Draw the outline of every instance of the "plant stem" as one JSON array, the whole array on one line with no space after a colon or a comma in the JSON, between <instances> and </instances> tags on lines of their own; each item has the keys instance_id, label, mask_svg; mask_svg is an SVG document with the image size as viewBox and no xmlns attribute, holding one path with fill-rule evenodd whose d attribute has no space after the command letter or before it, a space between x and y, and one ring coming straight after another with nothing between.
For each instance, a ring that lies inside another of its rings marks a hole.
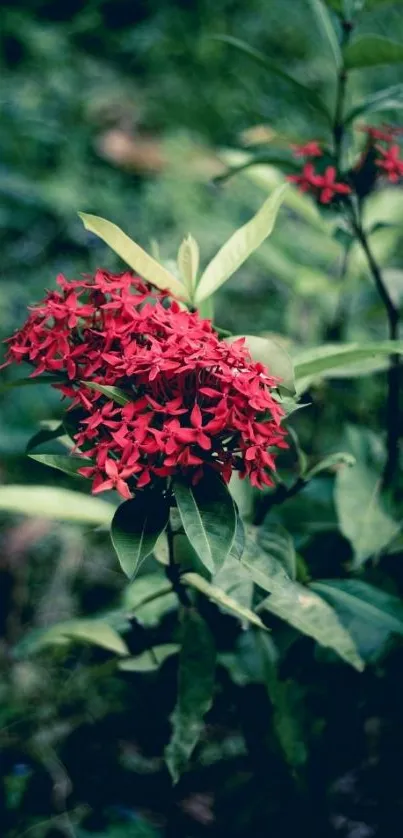
<instances>
[{"instance_id":1,"label":"plant stem","mask_svg":"<svg viewBox=\"0 0 403 838\"><path fill-rule=\"evenodd\" d=\"M400 359L398 354L391 354L387 377L387 401L386 412L387 434L387 459L383 475L383 483L386 488L392 483L398 463L399 453L400 419L399 413L400 409ZM353 218L353 228L365 254L376 287L385 309L388 323L388 336L390 340L397 340L399 336L399 309L393 302L382 277L381 271L372 251L366 234L360 221Z\"/></svg>"},{"instance_id":2,"label":"plant stem","mask_svg":"<svg viewBox=\"0 0 403 838\"><path fill-rule=\"evenodd\" d=\"M347 71L343 63L338 73L337 82L337 87L335 113L333 125L334 155L337 170L340 166L345 127L343 116L347 81ZM342 24L342 35L341 44L342 48L346 46L350 37L352 29L352 22L343 19Z\"/></svg>"},{"instance_id":3,"label":"plant stem","mask_svg":"<svg viewBox=\"0 0 403 838\"><path fill-rule=\"evenodd\" d=\"M192 604L186 589L182 584L180 578L180 569L175 560L174 543L174 534L170 520L169 519L166 531L168 548L169 563L166 569L166 573L167 577L171 583L172 587L180 602L184 607L189 608Z\"/></svg>"}]
</instances>

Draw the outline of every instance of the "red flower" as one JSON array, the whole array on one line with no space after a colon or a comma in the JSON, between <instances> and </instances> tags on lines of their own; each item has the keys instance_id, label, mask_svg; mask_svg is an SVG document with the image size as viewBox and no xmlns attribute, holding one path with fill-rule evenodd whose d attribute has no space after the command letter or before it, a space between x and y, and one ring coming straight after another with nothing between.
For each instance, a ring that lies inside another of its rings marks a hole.
<instances>
[{"instance_id":1,"label":"red flower","mask_svg":"<svg viewBox=\"0 0 403 838\"><path fill-rule=\"evenodd\" d=\"M402 129L397 127L389 126L385 125L381 129L374 126L358 125L358 130L366 133L371 140L377 140L387 142L393 142L395 135L401 133Z\"/></svg>"},{"instance_id":2,"label":"red flower","mask_svg":"<svg viewBox=\"0 0 403 838\"><path fill-rule=\"evenodd\" d=\"M351 188L347 184L336 181L336 168L328 165L323 176L318 175L315 179L315 185L319 190L319 201L324 204L330 203L334 196L338 194L347 194L351 193Z\"/></svg>"},{"instance_id":3,"label":"red flower","mask_svg":"<svg viewBox=\"0 0 403 838\"><path fill-rule=\"evenodd\" d=\"M310 157L308 158L320 157L324 154L319 144L315 141L310 141L304 144L293 144L292 148L296 157Z\"/></svg>"},{"instance_id":4,"label":"red flower","mask_svg":"<svg viewBox=\"0 0 403 838\"><path fill-rule=\"evenodd\" d=\"M385 171L390 182L394 183L398 182L401 177L403 177L403 160L399 158L400 148L397 144L390 146L387 150L377 145L377 150L383 157L375 161L377 166Z\"/></svg>"},{"instance_id":5,"label":"red flower","mask_svg":"<svg viewBox=\"0 0 403 838\"><path fill-rule=\"evenodd\" d=\"M295 183L302 192L312 191L313 188L316 187L317 175L314 168L313 164L306 162L300 175L289 175L287 178L289 181Z\"/></svg>"},{"instance_id":6,"label":"red flower","mask_svg":"<svg viewBox=\"0 0 403 838\"><path fill-rule=\"evenodd\" d=\"M150 483L180 473L196 482L207 468L214 468L228 481L234 469L257 486L272 485L271 475L275 467L273 449L286 447L282 425L283 411L271 393L278 383L263 365L253 362L242 339L230 344L219 340L210 322L182 309L163 292L157 292L142 280L127 273L116 275L98 269L93 279L70 282L63 277L57 278L61 291L50 291L42 303L32 309L25 325L10 338L6 363L28 361L34 368L33 375L57 372L63 380L52 385L71 400L80 417L74 437L77 451L93 461L91 466L85 465L79 472L93 480L93 493L115 489L125 498ZM119 388L127 395L128 403L122 406L86 385L86 381Z\"/></svg>"}]
</instances>

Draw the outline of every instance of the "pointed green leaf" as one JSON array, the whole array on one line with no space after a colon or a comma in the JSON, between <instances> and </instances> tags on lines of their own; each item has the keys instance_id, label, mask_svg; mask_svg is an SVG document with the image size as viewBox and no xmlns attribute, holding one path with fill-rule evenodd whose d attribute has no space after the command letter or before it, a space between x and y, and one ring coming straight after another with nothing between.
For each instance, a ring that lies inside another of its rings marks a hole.
<instances>
[{"instance_id":1,"label":"pointed green leaf","mask_svg":"<svg viewBox=\"0 0 403 838\"><path fill-rule=\"evenodd\" d=\"M202 732L204 716L212 705L216 662L216 651L214 639L206 623L194 609L186 609L183 614L182 635L182 644L179 657L178 694L176 705L171 718L172 724L172 736L165 753L167 765L175 784L185 769Z\"/></svg>"},{"instance_id":2,"label":"pointed green leaf","mask_svg":"<svg viewBox=\"0 0 403 838\"><path fill-rule=\"evenodd\" d=\"M157 670L167 658L177 653L180 648L178 644L161 644L145 651L139 655L127 659L119 663L118 668L124 671L135 672L151 672Z\"/></svg>"},{"instance_id":3,"label":"pointed green leaf","mask_svg":"<svg viewBox=\"0 0 403 838\"><path fill-rule=\"evenodd\" d=\"M266 628L260 617L248 608L245 607L216 586L210 583L206 579L195 573L186 573L180 578L183 583L189 585L197 590L208 598L221 608L235 616L240 620L249 622L263 629Z\"/></svg>"},{"instance_id":4,"label":"pointed green leaf","mask_svg":"<svg viewBox=\"0 0 403 838\"><path fill-rule=\"evenodd\" d=\"M99 525L109 525L111 521L115 508L112 504L95 497L89 496L82 493L49 486L38 486L8 485L0 488L0 510L9 512L13 514L21 514L63 521Z\"/></svg>"},{"instance_id":5,"label":"pointed green leaf","mask_svg":"<svg viewBox=\"0 0 403 838\"><path fill-rule=\"evenodd\" d=\"M99 237L127 264L143 278L156 287L168 291L181 298L188 299L186 290L176 277L133 241L118 227L105 219L87 213L78 213L84 224L85 228Z\"/></svg>"},{"instance_id":6,"label":"pointed green leaf","mask_svg":"<svg viewBox=\"0 0 403 838\"><path fill-rule=\"evenodd\" d=\"M271 375L280 379L282 387L292 393L295 393L294 371L291 358L281 344L270 338L250 335L239 335L230 337L225 339L226 342L230 343L243 338L253 360L261 363L266 366Z\"/></svg>"},{"instance_id":7,"label":"pointed green leaf","mask_svg":"<svg viewBox=\"0 0 403 838\"><path fill-rule=\"evenodd\" d=\"M330 122L331 119L325 104L314 90L312 90L290 75L268 57L240 39L232 36L222 35L217 35L213 39L223 42L245 54L262 66L266 68L269 72L285 81L294 92L303 105L315 110L317 113L326 118L326 122Z\"/></svg>"},{"instance_id":8,"label":"pointed green leaf","mask_svg":"<svg viewBox=\"0 0 403 838\"><path fill-rule=\"evenodd\" d=\"M321 472L331 469L332 470L336 467L342 465L353 466L356 461L354 456L347 452L339 452L329 455L304 472L304 478L306 481L310 480Z\"/></svg>"},{"instance_id":9,"label":"pointed green leaf","mask_svg":"<svg viewBox=\"0 0 403 838\"><path fill-rule=\"evenodd\" d=\"M228 489L216 472L212 470L206 473L196 486L192 486L183 480L175 480L173 486L174 493L182 523L186 534L192 546L207 569L212 573L222 566L230 550L234 540L236 528L236 517L234 503Z\"/></svg>"},{"instance_id":10,"label":"pointed green leaf","mask_svg":"<svg viewBox=\"0 0 403 838\"><path fill-rule=\"evenodd\" d=\"M216 291L246 260L262 243L271 233L279 210L284 198L285 193L289 184L283 184L275 189L254 217L235 232L216 254L203 273L198 284L195 295L195 304L197 305Z\"/></svg>"},{"instance_id":11,"label":"pointed green leaf","mask_svg":"<svg viewBox=\"0 0 403 838\"><path fill-rule=\"evenodd\" d=\"M60 645L67 645L69 641L74 639L95 645L120 655L128 655L129 651L124 641L117 631L104 620L98 619L77 619L58 623L48 628L32 631L17 648L17 655L24 657L37 652L47 646Z\"/></svg>"},{"instance_id":12,"label":"pointed green leaf","mask_svg":"<svg viewBox=\"0 0 403 838\"><path fill-rule=\"evenodd\" d=\"M56 422L56 427L43 427L31 437L26 448L26 453L28 454L35 448L51 440L57 439L65 435L65 429L62 423Z\"/></svg>"},{"instance_id":13,"label":"pointed green leaf","mask_svg":"<svg viewBox=\"0 0 403 838\"><path fill-rule=\"evenodd\" d=\"M103 385L95 382L89 381L80 382L90 389L94 390L101 393L111 400L118 404L123 406L127 404L131 401L130 397L125 394L122 390L116 387L112 386Z\"/></svg>"},{"instance_id":14,"label":"pointed green leaf","mask_svg":"<svg viewBox=\"0 0 403 838\"><path fill-rule=\"evenodd\" d=\"M167 525L169 516L169 505L167 500L162 494L149 491L140 492L133 498L126 501L119 506L113 518L111 528L111 539L121 566L127 576L132 579L144 560L151 554L158 538Z\"/></svg>"},{"instance_id":15,"label":"pointed green leaf","mask_svg":"<svg viewBox=\"0 0 403 838\"><path fill-rule=\"evenodd\" d=\"M78 473L78 469L87 466L93 465L92 461L84 457L77 457L69 455L37 454L28 454L29 458L34 460L40 463L61 471L69 475L77 477L83 477Z\"/></svg>"},{"instance_id":16,"label":"pointed green leaf","mask_svg":"<svg viewBox=\"0 0 403 838\"><path fill-rule=\"evenodd\" d=\"M264 552L270 555L277 560L291 579L295 579L297 570L297 559L293 539L289 532L281 524L272 524L260 529L259 536L259 545L263 548Z\"/></svg>"},{"instance_id":17,"label":"pointed green leaf","mask_svg":"<svg viewBox=\"0 0 403 838\"><path fill-rule=\"evenodd\" d=\"M248 542L241 562L249 571L256 584L271 595L262 601L259 606L259 611L267 610L305 634L313 638L320 644L331 648L345 660L359 670L364 667L351 637L339 621L333 609L317 595L309 589L290 579L280 562L272 555L264 553L258 546Z\"/></svg>"},{"instance_id":18,"label":"pointed green leaf","mask_svg":"<svg viewBox=\"0 0 403 838\"><path fill-rule=\"evenodd\" d=\"M329 579L312 582L310 586L333 605L337 609L339 605L343 609L347 609L351 614L364 621L378 626L389 633L395 633L403 635L403 603L398 597L360 580L352 579Z\"/></svg>"},{"instance_id":19,"label":"pointed green leaf","mask_svg":"<svg viewBox=\"0 0 403 838\"><path fill-rule=\"evenodd\" d=\"M362 463L358 463L352 468L344 468L338 471L336 478L335 491L335 500L340 528L343 534L351 543L354 553L354 568L360 568L369 557L375 556L382 552L399 532L400 526L384 509L381 494L381 480L374 471Z\"/></svg>"},{"instance_id":20,"label":"pointed green leaf","mask_svg":"<svg viewBox=\"0 0 403 838\"><path fill-rule=\"evenodd\" d=\"M337 37L332 21L327 8L322 0L308 0L310 6L313 12L318 25L318 29L322 34L323 38L328 44L337 68L340 68L342 64L342 56Z\"/></svg>"},{"instance_id":21,"label":"pointed green leaf","mask_svg":"<svg viewBox=\"0 0 403 838\"><path fill-rule=\"evenodd\" d=\"M182 242L179 249L177 259L178 267L184 283L191 298L196 287L200 256L198 244L194 238L189 234Z\"/></svg>"},{"instance_id":22,"label":"pointed green leaf","mask_svg":"<svg viewBox=\"0 0 403 838\"><path fill-rule=\"evenodd\" d=\"M386 110L399 109L403 108L403 83L398 83L378 91L367 96L347 114L345 121L348 124L363 114L368 113L380 112Z\"/></svg>"},{"instance_id":23,"label":"pointed green leaf","mask_svg":"<svg viewBox=\"0 0 403 838\"><path fill-rule=\"evenodd\" d=\"M368 34L357 38L348 44L344 51L344 59L347 69L357 69L387 64L403 63L403 44L382 36L374 34Z\"/></svg>"},{"instance_id":24,"label":"pointed green leaf","mask_svg":"<svg viewBox=\"0 0 403 838\"><path fill-rule=\"evenodd\" d=\"M334 370L343 368L348 375L348 368L361 361L372 358L388 356L393 353L398 354L403 354L403 341L384 341L368 344L350 343L338 346L333 344L329 346L325 345L304 351L293 357L295 379L297 383L297 392L302 392L305 386L305 380L314 377L324 378L331 377Z\"/></svg>"}]
</instances>

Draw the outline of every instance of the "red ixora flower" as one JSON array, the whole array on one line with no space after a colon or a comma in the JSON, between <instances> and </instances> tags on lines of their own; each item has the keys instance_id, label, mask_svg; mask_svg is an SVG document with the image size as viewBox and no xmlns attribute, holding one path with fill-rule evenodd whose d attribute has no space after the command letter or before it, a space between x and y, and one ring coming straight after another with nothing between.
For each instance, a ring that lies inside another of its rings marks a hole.
<instances>
[{"instance_id":1,"label":"red ixora flower","mask_svg":"<svg viewBox=\"0 0 403 838\"><path fill-rule=\"evenodd\" d=\"M320 157L324 154L318 142L314 141L310 141L304 144L293 144L292 147L294 153L296 157L307 157L309 158Z\"/></svg>"},{"instance_id":2,"label":"red ixora flower","mask_svg":"<svg viewBox=\"0 0 403 838\"><path fill-rule=\"evenodd\" d=\"M402 132L403 129L399 127L384 125L379 128L375 126L360 125L357 129L367 134L370 139L374 141L375 140L386 142L393 142L395 136Z\"/></svg>"},{"instance_id":3,"label":"red ixora flower","mask_svg":"<svg viewBox=\"0 0 403 838\"><path fill-rule=\"evenodd\" d=\"M296 184L301 192L312 192L318 199L321 203L326 204L330 203L335 195L343 195L351 193L351 188L347 184L336 181L336 169L332 166L327 167L323 175L321 175L316 172L312 163L306 163L300 175L292 175L288 176L288 180Z\"/></svg>"},{"instance_id":4,"label":"red ixora flower","mask_svg":"<svg viewBox=\"0 0 403 838\"><path fill-rule=\"evenodd\" d=\"M389 181L396 184L403 176L403 159L399 158L400 150L399 145L395 144L386 149L380 146L376 147L381 157L375 161L375 164L385 172Z\"/></svg>"},{"instance_id":5,"label":"red ixora flower","mask_svg":"<svg viewBox=\"0 0 403 838\"><path fill-rule=\"evenodd\" d=\"M92 490L97 493L114 488L126 499L135 490L179 473L197 483L206 468L216 469L227 482L235 469L242 477L248 476L254 486L272 485L274 449L287 447L281 422L285 414L272 394L278 382L261 363L253 362L242 338L232 343L220 341L209 320L202 320L197 313L181 309L178 303L129 272L117 275L99 269L93 278L70 282L60 275L57 280L60 290L48 292L44 301L32 308L26 323L8 341L6 364L28 362L34 367L33 375L48 373L60 375L61 381L51 384L72 401L70 408L74 408L76 450L93 461L79 471L93 481ZM87 386L86 381L116 387L125 392L128 401L123 406Z\"/></svg>"}]
</instances>

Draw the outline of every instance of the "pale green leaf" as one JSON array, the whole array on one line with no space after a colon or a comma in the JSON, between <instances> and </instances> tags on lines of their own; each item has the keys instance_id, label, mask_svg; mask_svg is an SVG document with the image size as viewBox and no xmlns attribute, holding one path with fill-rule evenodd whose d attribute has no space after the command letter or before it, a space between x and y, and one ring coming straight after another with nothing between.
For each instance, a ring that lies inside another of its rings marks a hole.
<instances>
[{"instance_id":1,"label":"pale green leaf","mask_svg":"<svg viewBox=\"0 0 403 838\"><path fill-rule=\"evenodd\" d=\"M185 769L202 732L204 716L212 706L216 663L216 649L214 639L208 626L198 612L193 609L185 609L183 614L182 633L182 643L179 657L178 690L177 702L171 718L172 726L172 736L165 753L167 765L175 784Z\"/></svg>"},{"instance_id":2,"label":"pale green leaf","mask_svg":"<svg viewBox=\"0 0 403 838\"><path fill-rule=\"evenodd\" d=\"M203 319L213 320L214 316L214 305L213 296L210 296L202 301L197 307L200 317Z\"/></svg>"},{"instance_id":3,"label":"pale green leaf","mask_svg":"<svg viewBox=\"0 0 403 838\"><path fill-rule=\"evenodd\" d=\"M182 242L179 248L177 259L178 266L181 276L191 298L192 298L196 287L199 265L200 254L198 245L195 239L189 234Z\"/></svg>"},{"instance_id":4,"label":"pale green leaf","mask_svg":"<svg viewBox=\"0 0 403 838\"><path fill-rule=\"evenodd\" d=\"M337 452L327 456L305 471L304 478L307 481L311 479L323 471L332 470L341 465L353 466L355 463L355 457L347 452Z\"/></svg>"},{"instance_id":5,"label":"pale green leaf","mask_svg":"<svg viewBox=\"0 0 403 838\"><path fill-rule=\"evenodd\" d=\"M178 644L168 643L170 644L162 644L145 651L139 655L127 659L119 663L118 668L124 671L135 672L151 672L157 670L167 658L177 653L180 648Z\"/></svg>"},{"instance_id":6,"label":"pale green leaf","mask_svg":"<svg viewBox=\"0 0 403 838\"><path fill-rule=\"evenodd\" d=\"M289 355L282 345L271 338L249 335L230 336L224 340L230 344L241 338L245 338L245 344L252 358L255 362L259 362L266 366L271 376L281 379L281 386L290 392L295 393L294 371L292 361Z\"/></svg>"},{"instance_id":7,"label":"pale green leaf","mask_svg":"<svg viewBox=\"0 0 403 838\"><path fill-rule=\"evenodd\" d=\"M48 628L33 631L22 641L21 648L17 647L17 656L25 656L39 651L48 646L67 645L69 641L77 640L95 645L120 655L125 655L129 654L126 644L117 631L104 620L98 619L77 619L58 623Z\"/></svg>"},{"instance_id":8,"label":"pale green leaf","mask_svg":"<svg viewBox=\"0 0 403 838\"><path fill-rule=\"evenodd\" d=\"M403 108L403 83L398 83L371 94L365 97L353 108L347 114L345 122L348 124L363 114L369 113L380 112L386 110L399 109Z\"/></svg>"},{"instance_id":9,"label":"pale green leaf","mask_svg":"<svg viewBox=\"0 0 403 838\"><path fill-rule=\"evenodd\" d=\"M375 472L363 463L358 463L352 468L346 468L339 470L336 477L335 492L335 500L340 528L343 534L350 542L354 552L354 568L360 568L370 556L376 556L382 552L399 532L400 528L399 524L385 511L381 495L381 480Z\"/></svg>"},{"instance_id":10,"label":"pale green leaf","mask_svg":"<svg viewBox=\"0 0 403 838\"><path fill-rule=\"evenodd\" d=\"M32 459L42 464L61 471L69 475L77 477L83 477L78 473L78 469L87 466L93 465L92 461L84 457L77 457L69 455L37 454L29 454L28 456Z\"/></svg>"},{"instance_id":11,"label":"pale green leaf","mask_svg":"<svg viewBox=\"0 0 403 838\"><path fill-rule=\"evenodd\" d=\"M203 477L195 487L180 479L174 481L173 489L184 530L192 546L207 569L212 573L222 566L230 550L234 540L236 527L236 517L234 503L228 489L221 479L214 471L210 470Z\"/></svg>"},{"instance_id":12,"label":"pale green leaf","mask_svg":"<svg viewBox=\"0 0 403 838\"><path fill-rule=\"evenodd\" d=\"M147 491L139 493L133 498L126 501L119 506L114 515L111 526L111 539L121 566L127 576L132 579L144 560L152 553L158 538L165 529L169 518L169 505L167 500L161 493Z\"/></svg>"},{"instance_id":13,"label":"pale green leaf","mask_svg":"<svg viewBox=\"0 0 403 838\"><path fill-rule=\"evenodd\" d=\"M286 572L291 579L295 579L297 570L297 559L293 539L289 532L281 524L272 524L259 529L259 545L263 548L264 552L276 559Z\"/></svg>"},{"instance_id":14,"label":"pale green leaf","mask_svg":"<svg viewBox=\"0 0 403 838\"><path fill-rule=\"evenodd\" d=\"M263 242L271 233L288 184L282 184L273 192L253 218L235 232L216 254L203 273L198 284L195 295L195 304L197 305L216 291L245 261Z\"/></svg>"},{"instance_id":15,"label":"pale green leaf","mask_svg":"<svg viewBox=\"0 0 403 838\"><path fill-rule=\"evenodd\" d=\"M111 400L122 406L128 404L131 400L122 390L116 387L112 386L103 385L95 382L89 381L80 382L90 389L94 390L101 393Z\"/></svg>"},{"instance_id":16,"label":"pale green leaf","mask_svg":"<svg viewBox=\"0 0 403 838\"><path fill-rule=\"evenodd\" d=\"M98 498L65 489L48 486L7 485L0 487L0 511L6 511L13 514L21 514L69 522L99 525L109 525L115 509L111 504Z\"/></svg>"},{"instance_id":17,"label":"pale green leaf","mask_svg":"<svg viewBox=\"0 0 403 838\"><path fill-rule=\"evenodd\" d=\"M322 35L323 39L327 43L337 68L339 69L342 64L342 56L335 29L328 11L323 1L321 0L308 0L310 6L317 22L319 31Z\"/></svg>"},{"instance_id":18,"label":"pale green leaf","mask_svg":"<svg viewBox=\"0 0 403 838\"><path fill-rule=\"evenodd\" d=\"M99 237L130 267L143 278L156 287L167 291L181 298L188 299L186 289L172 273L165 268L131 239L118 227L105 219L87 213L78 213L84 224L85 228Z\"/></svg>"},{"instance_id":19,"label":"pale green leaf","mask_svg":"<svg viewBox=\"0 0 403 838\"><path fill-rule=\"evenodd\" d=\"M172 590L172 585L167 581L166 576L157 572L140 576L133 582L126 587L123 597L123 603L125 610L130 616L134 616L141 624L147 627L152 627L158 624L163 616L170 611L177 608L178 602L177 596Z\"/></svg>"},{"instance_id":20,"label":"pale green leaf","mask_svg":"<svg viewBox=\"0 0 403 838\"><path fill-rule=\"evenodd\" d=\"M203 594L221 608L235 616L240 620L249 622L263 629L266 628L257 614L242 605L219 588L209 582L198 574L192 573L185 573L181 578L182 582L194 588Z\"/></svg>"},{"instance_id":21,"label":"pale green leaf","mask_svg":"<svg viewBox=\"0 0 403 838\"><path fill-rule=\"evenodd\" d=\"M293 357L295 378L297 385L297 392L301 392L304 386L304 380L313 377L323 378L332 377L333 370L344 368L348 374L348 367L371 358L384 357L393 353L398 354L403 354L403 341L384 341L368 344L352 343L337 345L325 345L304 351Z\"/></svg>"},{"instance_id":22,"label":"pale green leaf","mask_svg":"<svg viewBox=\"0 0 403 838\"><path fill-rule=\"evenodd\" d=\"M347 69L359 69L369 67L399 63L403 63L403 44L377 34L367 34L357 38L348 44L344 51L344 59Z\"/></svg>"}]
</instances>

